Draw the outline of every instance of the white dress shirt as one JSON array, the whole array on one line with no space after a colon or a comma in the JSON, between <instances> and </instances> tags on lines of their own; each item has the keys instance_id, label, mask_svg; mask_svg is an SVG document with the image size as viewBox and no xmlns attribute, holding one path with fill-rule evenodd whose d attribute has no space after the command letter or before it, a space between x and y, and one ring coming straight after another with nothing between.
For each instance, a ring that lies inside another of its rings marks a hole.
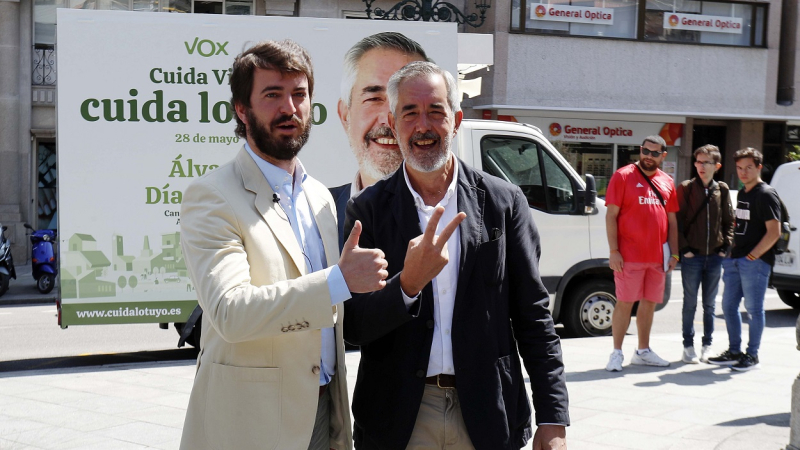
<instances>
[{"instance_id":1,"label":"white dress shirt","mask_svg":"<svg viewBox=\"0 0 800 450\"><path fill-rule=\"evenodd\" d=\"M434 334L427 372L427 376L433 376L439 374L448 374L455 375L453 360L451 335L454 304L458 279L458 270L460 263L460 229L456 228L447 243L449 258L448 263L432 281L434 301ZM424 232L436 207L443 206L445 209L436 229L436 235L440 234L446 225L450 223L458 214L457 199L458 162L451 152L450 157L453 162L453 178L442 200L436 206L427 206L417 192L411 186L405 164L402 166L406 183L414 199L421 228ZM413 298L407 296L401 289L407 309L418 299L419 294Z\"/></svg>"},{"instance_id":2,"label":"white dress shirt","mask_svg":"<svg viewBox=\"0 0 800 450\"><path fill-rule=\"evenodd\" d=\"M328 267L323 242L301 184L309 177L302 164L298 159L293 175L257 156L246 142L245 148L256 163L273 189L280 197L279 204L291 225L306 262L306 268L308 273L324 270L331 297L332 306L349 299L351 295L338 265ZM328 384L335 373L336 358L335 335L333 326L321 329L322 340L321 355L320 386Z\"/></svg>"}]
</instances>

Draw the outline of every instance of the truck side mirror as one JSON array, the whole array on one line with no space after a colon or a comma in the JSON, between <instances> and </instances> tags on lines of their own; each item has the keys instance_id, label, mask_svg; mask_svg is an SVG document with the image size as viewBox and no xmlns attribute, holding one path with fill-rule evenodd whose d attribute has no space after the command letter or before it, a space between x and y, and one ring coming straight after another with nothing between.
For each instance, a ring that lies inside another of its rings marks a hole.
<instances>
[{"instance_id":1,"label":"truck side mirror","mask_svg":"<svg viewBox=\"0 0 800 450\"><path fill-rule=\"evenodd\" d=\"M596 183L595 179L593 175L587 173L585 176L586 180L586 190L584 196L584 215L589 215L594 214L597 195L596 187Z\"/></svg>"}]
</instances>

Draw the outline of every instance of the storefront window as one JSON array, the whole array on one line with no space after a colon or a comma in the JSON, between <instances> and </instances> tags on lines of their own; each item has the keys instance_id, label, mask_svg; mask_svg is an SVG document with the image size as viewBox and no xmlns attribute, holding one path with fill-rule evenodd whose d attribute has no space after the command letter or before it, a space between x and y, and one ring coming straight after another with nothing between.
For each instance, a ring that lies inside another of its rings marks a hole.
<instances>
[{"instance_id":1,"label":"storefront window","mask_svg":"<svg viewBox=\"0 0 800 450\"><path fill-rule=\"evenodd\" d=\"M607 186L610 178L613 173L613 161L612 157L614 148L614 144L597 144L577 142L571 142L555 141L553 144L578 173L582 176L589 174L593 175L596 181L598 196L605 196Z\"/></svg>"},{"instance_id":2,"label":"storefront window","mask_svg":"<svg viewBox=\"0 0 800 450\"><path fill-rule=\"evenodd\" d=\"M645 40L650 41L717 45L763 47L765 42L767 10L768 4L742 1L661 0L511 0L511 27L513 31L540 34Z\"/></svg>"},{"instance_id":3,"label":"storefront window","mask_svg":"<svg viewBox=\"0 0 800 450\"><path fill-rule=\"evenodd\" d=\"M57 229L57 198L56 194L57 176L55 143L39 143L37 153L37 172L38 178L37 183L38 187L37 196L37 229Z\"/></svg>"},{"instance_id":4,"label":"storefront window","mask_svg":"<svg viewBox=\"0 0 800 450\"><path fill-rule=\"evenodd\" d=\"M254 10L254 0L248 0L109 0L35 0L33 9L34 21L34 43L40 46L54 45L56 37L56 9L61 8L98 10L109 10L163 12L191 13L194 2L194 12L201 13L238 15L252 15Z\"/></svg>"},{"instance_id":5,"label":"storefront window","mask_svg":"<svg viewBox=\"0 0 800 450\"><path fill-rule=\"evenodd\" d=\"M637 26L637 6L638 0L618 0L614 1L596 0L527 0L527 13L525 29L544 34L622 38L635 38Z\"/></svg>"},{"instance_id":6,"label":"storefront window","mask_svg":"<svg viewBox=\"0 0 800 450\"><path fill-rule=\"evenodd\" d=\"M740 46L763 46L764 11L767 6L741 3L730 3L688 0L646 0L644 35L645 40ZM756 12L756 24L753 23L754 7Z\"/></svg>"}]
</instances>

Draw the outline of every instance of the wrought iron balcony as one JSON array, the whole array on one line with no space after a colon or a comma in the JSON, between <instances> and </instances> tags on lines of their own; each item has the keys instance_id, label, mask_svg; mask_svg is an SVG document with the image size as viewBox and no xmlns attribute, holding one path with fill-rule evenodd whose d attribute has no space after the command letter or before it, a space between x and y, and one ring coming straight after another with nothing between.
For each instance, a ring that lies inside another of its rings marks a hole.
<instances>
[{"instance_id":1,"label":"wrought iron balcony","mask_svg":"<svg viewBox=\"0 0 800 450\"><path fill-rule=\"evenodd\" d=\"M50 45L36 44L33 49L32 66L32 84L35 86L56 86L56 55L54 47Z\"/></svg>"}]
</instances>

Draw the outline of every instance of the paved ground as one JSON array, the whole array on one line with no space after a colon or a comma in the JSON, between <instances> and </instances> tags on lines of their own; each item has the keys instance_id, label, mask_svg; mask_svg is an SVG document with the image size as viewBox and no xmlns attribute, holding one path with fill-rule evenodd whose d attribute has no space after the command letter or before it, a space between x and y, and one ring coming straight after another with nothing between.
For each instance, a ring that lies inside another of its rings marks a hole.
<instances>
[{"instance_id":1,"label":"paved ground","mask_svg":"<svg viewBox=\"0 0 800 450\"><path fill-rule=\"evenodd\" d=\"M795 328L790 325L797 314L785 309L769 311L760 356L763 368L746 373L733 373L728 369L704 364L687 365L680 362L681 338L678 333L653 334L651 345L661 356L673 362L669 368L651 368L628 366L636 341L635 336L627 336L625 344L625 367L622 373L609 373L604 370L611 347L611 337L562 340L571 402L572 425L568 430L569 450L648 449L783 450L789 442L792 384L800 372L800 352L796 350ZM177 449L194 372L192 360L155 363L124 364L89 367L0 373L0 450L37 449ZM51 302L53 297L38 294L28 266L21 266L9 292L0 299L0 304ZM348 380L352 394L360 353L347 354ZM716 350L723 351L727 338L723 326L714 333ZM629 331L635 333L635 320Z\"/></svg>"},{"instance_id":2,"label":"paved ground","mask_svg":"<svg viewBox=\"0 0 800 450\"><path fill-rule=\"evenodd\" d=\"M0 305L15 305L30 304L55 303L56 294L58 291L58 281L56 281L56 285L53 290L48 294L40 294L36 286L36 282L32 275L32 267L30 262L26 265L16 265L15 268L17 279L10 279L8 291L0 297Z\"/></svg>"},{"instance_id":3,"label":"paved ground","mask_svg":"<svg viewBox=\"0 0 800 450\"><path fill-rule=\"evenodd\" d=\"M611 345L610 338L569 339L563 341L571 403L572 426L568 430L569 449L573 450L632 449L766 449L783 450L789 442L789 431L791 387L800 370L800 353L795 348L794 328L766 328L761 354L762 369L736 375L727 369L708 365L685 365L679 362L681 343L679 334L654 336L652 347L674 363L668 368L625 367L622 373L607 373L604 368ZM193 361L177 362L114 365L87 368L0 373L0 449L177 449L194 371ZM360 353L347 354L348 380L352 392ZM625 349L627 365L634 343L630 335ZM725 341L724 333L716 338L721 342Z\"/></svg>"}]
</instances>

